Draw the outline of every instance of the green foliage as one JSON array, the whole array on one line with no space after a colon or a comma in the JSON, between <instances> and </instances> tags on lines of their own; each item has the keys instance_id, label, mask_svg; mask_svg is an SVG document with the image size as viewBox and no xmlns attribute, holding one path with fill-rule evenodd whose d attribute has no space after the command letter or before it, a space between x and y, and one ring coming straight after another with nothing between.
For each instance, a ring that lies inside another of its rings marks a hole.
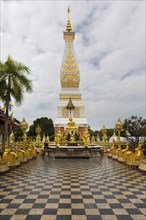
<instances>
[{"instance_id":1,"label":"green foliage","mask_svg":"<svg viewBox=\"0 0 146 220\"><path fill-rule=\"evenodd\" d=\"M122 136L126 137L127 141L129 141L131 145L136 146L137 146L140 139L140 137L146 137L146 119L141 118L143 117L131 116L131 118L125 119L123 126L123 129Z\"/></svg>"},{"instance_id":2,"label":"green foliage","mask_svg":"<svg viewBox=\"0 0 146 220\"><path fill-rule=\"evenodd\" d=\"M114 132L114 129L112 128L108 129L107 130L107 136L109 140L110 136L111 138Z\"/></svg>"},{"instance_id":3,"label":"green foliage","mask_svg":"<svg viewBox=\"0 0 146 220\"><path fill-rule=\"evenodd\" d=\"M94 131L90 129L89 130L89 131L91 138L94 134L95 138L96 138L98 134L100 138L101 141L102 139L102 137L103 135L101 131L102 130L98 131L99 130ZM113 134L114 130L112 127L111 129L107 129L107 134L108 140Z\"/></svg>"},{"instance_id":4,"label":"green foliage","mask_svg":"<svg viewBox=\"0 0 146 220\"><path fill-rule=\"evenodd\" d=\"M23 139L23 134L22 130L18 127L19 128L14 128L13 130L15 138L15 141L18 141Z\"/></svg>"},{"instance_id":5,"label":"green foliage","mask_svg":"<svg viewBox=\"0 0 146 220\"><path fill-rule=\"evenodd\" d=\"M9 114L9 110L12 105L11 101L12 99L12 97L17 105L18 103L18 105L22 103L24 96L24 91L28 92L28 93L32 92L32 84L31 80L29 80L27 76L29 73L29 68L23 64L19 62L13 60L11 56L8 56L8 57L5 63L0 61L0 99L4 102L6 109L5 129L4 136L4 141L6 142L8 138L8 133L9 127L8 120ZM3 147L2 145L4 152L4 144Z\"/></svg>"},{"instance_id":6,"label":"green foliage","mask_svg":"<svg viewBox=\"0 0 146 220\"><path fill-rule=\"evenodd\" d=\"M141 136L146 137L146 125L144 125L142 131Z\"/></svg>"},{"instance_id":7,"label":"green foliage","mask_svg":"<svg viewBox=\"0 0 146 220\"><path fill-rule=\"evenodd\" d=\"M14 127L13 130L15 138L15 141L19 141L23 140L23 133L19 126L18 127ZM20 120L19 122L15 117L14 119L14 123L18 125L20 124Z\"/></svg>"},{"instance_id":8,"label":"green foliage","mask_svg":"<svg viewBox=\"0 0 146 220\"><path fill-rule=\"evenodd\" d=\"M94 132L91 128L90 130L90 126L88 126L88 131L91 137L92 136L94 135Z\"/></svg>"},{"instance_id":9,"label":"green foliage","mask_svg":"<svg viewBox=\"0 0 146 220\"><path fill-rule=\"evenodd\" d=\"M21 104L23 100L24 94L24 90L29 93L32 92L32 81L28 79L27 75L31 72L30 71L29 68L20 62L14 61L11 56L8 56L6 62L0 62L0 85L1 89L0 93L0 97L5 104L7 100L8 101L10 105L11 99L12 96L17 104Z\"/></svg>"},{"instance_id":10,"label":"green foliage","mask_svg":"<svg viewBox=\"0 0 146 220\"><path fill-rule=\"evenodd\" d=\"M50 141L54 141L54 133L53 135L49 136Z\"/></svg>"},{"instance_id":11,"label":"green foliage","mask_svg":"<svg viewBox=\"0 0 146 220\"><path fill-rule=\"evenodd\" d=\"M41 138L42 138L45 133L46 137L47 135L53 139L54 133L54 127L52 119L48 119L47 117L42 117L37 119L32 123L34 124L29 127L28 136L28 137L31 136L36 136L36 134L35 130L37 126L38 125L39 125L41 129L41 134L40 132Z\"/></svg>"}]
</instances>

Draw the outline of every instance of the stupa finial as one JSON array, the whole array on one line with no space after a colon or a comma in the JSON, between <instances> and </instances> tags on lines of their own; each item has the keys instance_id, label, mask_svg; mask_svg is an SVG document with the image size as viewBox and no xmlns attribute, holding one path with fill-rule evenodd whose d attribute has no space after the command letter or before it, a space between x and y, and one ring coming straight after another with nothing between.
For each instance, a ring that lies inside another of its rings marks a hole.
<instances>
[{"instance_id":1,"label":"stupa finial","mask_svg":"<svg viewBox=\"0 0 146 220\"><path fill-rule=\"evenodd\" d=\"M68 10L67 11L69 15L70 13L70 7L68 5Z\"/></svg>"},{"instance_id":2,"label":"stupa finial","mask_svg":"<svg viewBox=\"0 0 146 220\"><path fill-rule=\"evenodd\" d=\"M68 5L68 11L67 9L68 15L68 17L66 29L67 32L72 32L72 30L70 20L70 9Z\"/></svg>"}]
</instances>

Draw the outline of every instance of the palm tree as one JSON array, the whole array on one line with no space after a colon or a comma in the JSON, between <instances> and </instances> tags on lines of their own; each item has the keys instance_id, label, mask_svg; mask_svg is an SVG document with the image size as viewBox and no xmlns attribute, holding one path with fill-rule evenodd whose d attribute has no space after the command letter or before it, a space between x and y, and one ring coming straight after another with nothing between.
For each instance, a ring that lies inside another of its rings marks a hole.
<instances>
[{"instance_id":1,"label":"palm tree","mask_svg":"<svg viewBox=\"0 0 146 220\"><path fill-rule=\"evenodd\" d=\"M9 55L5 63L0 61L0 99L3 101L6 108L5 130L4 133L4 143L6 143L8 139L8 133L9 125L8 121L9 115L9 110L11 106L11 98L13 98L14 99L16 104L19 105L22 103L24 96L24 91L28 92L28 93L32 92L32 81L27 78L27 76L30 72L29 68L22 63L18 62L13 60L11 56ZM4 151L4 145L2 148L2 151Z\"/></svg>"}]
</instances>

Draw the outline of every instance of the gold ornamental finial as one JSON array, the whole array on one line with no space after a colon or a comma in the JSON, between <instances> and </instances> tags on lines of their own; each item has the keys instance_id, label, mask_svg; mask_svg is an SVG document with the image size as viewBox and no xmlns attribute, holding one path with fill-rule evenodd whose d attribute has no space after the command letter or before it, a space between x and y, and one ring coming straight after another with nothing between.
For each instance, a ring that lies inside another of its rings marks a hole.
<instances>
[{"instance_id":1,"label":"gold ornamental finial","mask_svg":"<svg viewBox=\"0 0 146 220\"><path fill-rule=\"evenodd\" d=\"M68 15L70 13L70 9L68 5L68 11L67 9Z\"/></svg>"},{"instance_id":2,"label":"gold ornamental finial","mask_svg":"<svg viewBox=\"0 0 146 220\"><path fill-rule=\"evenodd\" d=\"M66 29L67 32L72 32L72 30L70 20L70 9L69 6L67 11L68 13L68 17Z\"/></svg>"}]
</instances>

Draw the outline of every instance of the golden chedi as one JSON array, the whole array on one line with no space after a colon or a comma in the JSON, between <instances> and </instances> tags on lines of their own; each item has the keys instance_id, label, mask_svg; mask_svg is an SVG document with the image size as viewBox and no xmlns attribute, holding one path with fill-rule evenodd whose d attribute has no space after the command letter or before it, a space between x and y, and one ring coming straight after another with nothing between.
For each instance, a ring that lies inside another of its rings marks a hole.
<instances>
[{"instance_id":1,"label":"golden chedi","mask_svg":"<svg viewBox=\"0 0 146 220\"><path fill-rule=\"evenodd\" d=\"M72 115L73 121L74 121L79 132L80 133L82 134L86 126L87 127L88 127L88 123L85 117L84 112L84 106L81 98L81 94L79 90L80 82L80 73L75 53L74 49L74 45L75 33L72 29L70 18L70 10L68 7L68 17L67 22L66 29L63 33L63 35L65 42L65 47L64 52L63 59L60 72L60 77L61 91L59 95L59 103L57 107L57 117L55 121L54 120L55 136L57 136L58 129L60 129L62 134L65 133L66 128L70 115L68 110L66 107L70 97L74 106L74 110L72 111Z\"/></svg>"}]
</instances>

